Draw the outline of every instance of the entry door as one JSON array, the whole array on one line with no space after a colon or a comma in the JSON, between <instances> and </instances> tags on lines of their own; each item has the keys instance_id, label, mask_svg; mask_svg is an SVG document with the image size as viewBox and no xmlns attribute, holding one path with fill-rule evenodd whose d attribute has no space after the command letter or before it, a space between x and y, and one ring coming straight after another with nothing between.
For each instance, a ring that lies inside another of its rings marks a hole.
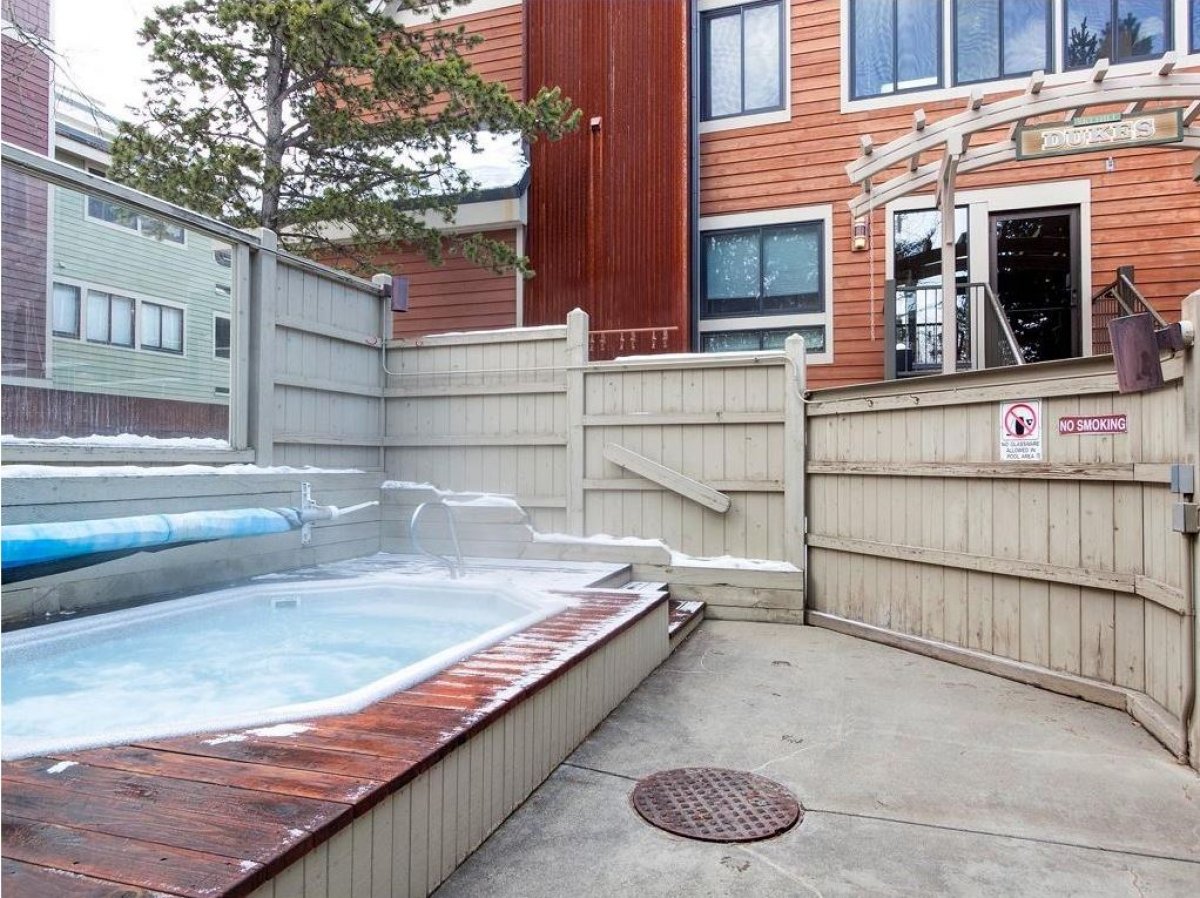
<instances>
[{"instance_id":1,"label":"entry door","mask_svg":"<svg viewBox=\"0 0 1200 898\"><path fill-rule=\"evenodd\" d=\"M1080 356L1082 351L1079 283L1079 209L1073 207L998 213L990 215L992 286L1007 316L1027 363Z\"/></svg>"}]
</instances>

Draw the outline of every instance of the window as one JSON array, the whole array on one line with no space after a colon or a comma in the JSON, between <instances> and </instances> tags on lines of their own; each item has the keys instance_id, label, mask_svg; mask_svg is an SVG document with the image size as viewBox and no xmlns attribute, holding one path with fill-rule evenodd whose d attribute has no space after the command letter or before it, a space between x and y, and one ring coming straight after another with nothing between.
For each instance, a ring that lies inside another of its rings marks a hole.
<instances>
[{"instance_id":1,"label":"window","mask_svg":"<svg viewBox=\"0 0 1200 898\"><path fill-rule=\"evenodd\" d=\"M81 294L80 288L55 282L53 289L52 331L55 336L68 337L77 339L80 334L80 316Z\"/></svg>"},{"instance_id":2,"label":"window","mask_svg":"<svg viewBox=\"0 0 1200 898\"><path fill-rule=\"evenodd\" d=\"M1053 68L1051 55L1052 13L1050 0L954 0L954 81L959 84L1007 78L1031 73L1037 70L1049 71Z\"/></svg>"},{"instance_id":3,"label":"window","mask_svg":"<svg viewBox=\"0 0 1200 898\"><path fill-rule=\"evenodd\" d=\"M117 203L89 196L87 200L87 213L88 217L137 232L144 236L160 241L184 245L186 241L186 235L183 227L165 222L152 216L140 215Z\"/></svg>"},{"instance_id":4,"label":"window","mask_svg":"<svg viewBox=\"0 0 1200 898\"><path fill-rule=\"evenodd\" d=\"M89 290L87 296L86 323L86 338L90 342L130 347L134 347L134 315L135 303L133 299L117 295L93 290Z\"/></svg>"},{"instance_id":5,"label":"window","mask_svg":"<svg viewBox=\"0 0 1200 898\"><path fill-rule=\"evenodd\" d=\"M141 305L141 335L140 344L143 349L183 354L183 335L184 325L182 309L143 301Z\"/></svg>"},{"instance_id":6,"label":"window","mask_svg":"<svg viewBox=\"0 0 1200 898\"><path fill-rule=\"evenodd\" d=\"M799 326L792 328L761 330L746 330L719 332L708 332L701 334L703 352L722 352L778 350L783 348L786 338L792 334L799 334L803 337L807 352L812 353L825 353L826 347L825 326Z\"/></svg>"},{"instance_id":7,"label":"window","mask_svg":"<svg viewBox=\"0 0 1200 898\"><path fill-rule=\"evenodd\" d=\"M231 356L231 318L217 314L214 318L214 357L228 360Z\"/></svg>"},{"instance_id":8,"label":"window","mask_svg":"<svg viewBox=\"0 0 1200 898\"><path fill-rule=\"evenodd\" d=\"M1190 16L1191 24L1191 33L1190 50L1194 53L1200 53L1200 0L1191 0L1191 12Z\"/></svg>"},{"instance_id":9,"label":"window","mask_svg":"<svg viewBox=\"0 0 1200 898\"><path fill-rule=\"evenodd\" d=\"M862 98L932 87L941 86L942 0L851 0L851 46L852 96Z\"/></svg>"},{"instance_id":10,"label":"window","mask_svg":"<svg viewBox=\"0 0 1200 898\"><path fill-rule=\"evenodd\" d=\"M784 39L784 17L782 0L766 1L722 8L701 14L702 120L710 120L780 109L784 107L786 43Z\"/></svg>"},{"instance_id":11,"label":"window","mask_svg":"<svg viewBox=\"0 0 1200 898\"><path fill-rule=\"evenodd\" d=\"M704 264L704 288L700 312L706 317L761 315L791 312L824 312L822 226L816 222L706 233L703 242Z\"/></svg>"},{"instance_id":12,"label":"window","mask_svg":"<svg viewBox=\"0 0 1200 898\"><path fill-rule=\"evenodd\" d=\"M1171 30L1172 0L1064 0L1064 33L1065 37L1064 68L1071 69L1091 67L1099 58L1107 58L1114 63L1157 57L1172 48Z\"/></svg>"}]
</instances>

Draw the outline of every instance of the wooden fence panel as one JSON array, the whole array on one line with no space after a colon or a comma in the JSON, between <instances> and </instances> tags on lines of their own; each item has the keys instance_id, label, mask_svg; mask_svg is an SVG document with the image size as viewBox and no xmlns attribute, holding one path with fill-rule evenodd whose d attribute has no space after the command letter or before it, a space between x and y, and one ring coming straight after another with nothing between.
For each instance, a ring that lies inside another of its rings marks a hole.
<instances>
[{"instance_id":1,"label":"wooden fence panel","mask_svg":"<svg viewBox=\"0 0 1200 898\"><path fill-rule=\"evenodd\" d=\"M1183 648L1191 583L1187 538L1171 530L1171 512L1180 497L1169 493L1170 464L1195 460L1185 438L1185 387L1183 359L1166 362L1167 387L1145 394L1119 395L1110 359L1085 359L1045 365L817 392L807 408L810 608L818 613L945 645L981 652L1037 668L1144 692L1172 720L1182 713L1187 672ZM1043 454L1038 462L1005 462L999 450L1002 401L1041 399ZM1060 417L1127 414L1128 433L1059 435Z\"/></svg>"}]
</instances>

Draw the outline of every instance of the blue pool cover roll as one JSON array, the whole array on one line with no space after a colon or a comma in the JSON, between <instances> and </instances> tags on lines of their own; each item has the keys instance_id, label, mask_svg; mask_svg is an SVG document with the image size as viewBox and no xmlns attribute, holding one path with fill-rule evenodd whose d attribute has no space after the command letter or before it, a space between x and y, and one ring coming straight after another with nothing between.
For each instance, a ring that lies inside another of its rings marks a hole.
<instances>
[{"instance_id":1,"label":"blue pool cover roll","mask_svg":"<svg viewBox=\"0 0 1200 898\"><path fill-rule=\"evenodd\" d=\"M244 537L285 532L302 526L299 513L291 508L252 508L242 509L147 515L88 521L9 525L0 528L0 566L5 570L93 554L144 549L182 543Z\"/></svg>"}]
</instances>

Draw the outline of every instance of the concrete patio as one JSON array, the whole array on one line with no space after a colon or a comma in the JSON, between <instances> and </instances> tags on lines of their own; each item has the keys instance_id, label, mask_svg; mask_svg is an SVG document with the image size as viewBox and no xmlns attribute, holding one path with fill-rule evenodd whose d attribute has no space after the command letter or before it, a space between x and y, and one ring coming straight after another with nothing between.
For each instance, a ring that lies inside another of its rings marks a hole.
<instances>
[{"instance_id":1,"label":"concrete patio","mask_svg":"<svg viewBox=\"0 0 1200 898\"><path fill-rule=\"evenodd\" d=\"M1200 780L1122 713L820 629L709 621L631 696L437 892L437 896L658 896L1067 895L1194 896L1200 893ZM793 790L807 810L802 824L776 839L738 846L686 841L647 826L628 801L634 779L660 769L701 765L732 767L768 775Z\"/></svg>"}]
</instances>

